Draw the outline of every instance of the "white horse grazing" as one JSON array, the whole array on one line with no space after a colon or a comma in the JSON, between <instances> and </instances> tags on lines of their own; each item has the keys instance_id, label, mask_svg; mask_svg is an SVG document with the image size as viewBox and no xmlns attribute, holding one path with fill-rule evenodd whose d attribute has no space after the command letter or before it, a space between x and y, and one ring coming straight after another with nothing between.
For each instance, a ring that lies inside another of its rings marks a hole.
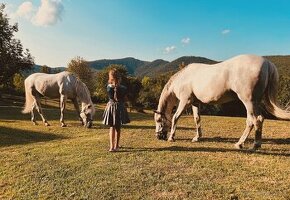
<instances>
[{"instance_id":1,"label":"white horse grazing","mask_svg":"<svg viewBox=\"0 0 290 200\"><path fill-rule=\"evenodd\" d=\"M246 127L240 139L235 145L236 148L242 148L245 141L253 127L255 128L255 134L254 149L261 147L263 117L259 106L262 99L268 112L281 119L290 120L290 112L282 109L277 104L276 99L278 80L278 73L274 64L262 57L251 55L241 55L220 63L211 65L203 64L191 64L172 76L165 86L161 94L157 111L155 111L156 135L158 139L166 139L168 127L171 126L171 131L168 140L173 142L176 128L176 124L186 105L191 104L197 129L197 133L192 142L198 141L202 135L200 121L200 117L198 109L199 103L216 104L220 104L237 99L242 101L247 111L247 116ZM171 111L179 99L179 103L177 109L171 120Z\"/></svg>"},{"instance_id":2,"label":"white horse grazing","mask_svg":"<svg viewBox=\"0 0 290 200\"><path fill-rule=\"evenodd\" d=\"M34 124L37 124L35 120L34 111L36 109L40 115L45 125L50 126L46 119L42 111L40 100L40 96L45 96L51 98L60 98L60 102L61 114L60 118L61 126L64 127L67 125L64 122L64 111L66 104L66 99L71 99L73 103L78 115L81 122L88 128L92 126L93 117L95 113L95 109L90 96L87 86L76 77L72 74L68 72L61 72L57 74L34 73L29 76L25 79L25 88L26 100L25 107L21 113L27 113L31 112L31 119ZM82 108L80 113L79 107L78 100L81 102Z\"/></svg>"}]
</instances>

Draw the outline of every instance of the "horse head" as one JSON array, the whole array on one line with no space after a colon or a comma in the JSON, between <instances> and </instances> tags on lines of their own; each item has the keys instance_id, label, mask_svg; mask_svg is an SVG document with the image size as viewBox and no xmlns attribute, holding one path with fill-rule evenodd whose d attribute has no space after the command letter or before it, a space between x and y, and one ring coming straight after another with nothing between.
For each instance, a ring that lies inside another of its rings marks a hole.
<instances>
[{"instance_id":1,"label":"horse head","mask_svg":"<svg viewBox=\"0 0 290 200\"><path fill-rule=\"evenodd\" d=\"M93 104L89 104L85 106L81 109L80 116L83 122L83 125L87 128L91 128L94 114L95 114L95 109Z\"/></svg>"},{"instance_id":2,"label":"horse head","mask_svg":"<svg viewBox=\"0 0 290 200\"><path fill-rule=\"evenodd\" d=\"M155 110L154 109L155 116L154 114L154 118L156 125L156 131L155 131L157 139L162 140L167 140L168 127L170 126L170 119L169 121L165 114L165 113Z\"/></svg>"}]
</instances>

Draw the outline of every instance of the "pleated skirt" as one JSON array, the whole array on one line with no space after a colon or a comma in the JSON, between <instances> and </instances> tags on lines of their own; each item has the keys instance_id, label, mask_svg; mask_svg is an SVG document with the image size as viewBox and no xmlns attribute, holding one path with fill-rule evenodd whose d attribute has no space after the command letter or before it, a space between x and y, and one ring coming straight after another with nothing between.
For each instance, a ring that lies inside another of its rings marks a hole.
<instances>
[{"instance_id":1,"label":"pleated skirt","mask_svg":"<svg viewBox=\"0 0 290 200\"><path fill-rule=\"evenodd\" d=\"M130 121L127 110L125 106L124 102L118 102L112 101L110 100L107 104L107 105L103 114L103 124L112 127L119 127L123 124L126 124L130 122Z\"/></svg>"}]
</instances>

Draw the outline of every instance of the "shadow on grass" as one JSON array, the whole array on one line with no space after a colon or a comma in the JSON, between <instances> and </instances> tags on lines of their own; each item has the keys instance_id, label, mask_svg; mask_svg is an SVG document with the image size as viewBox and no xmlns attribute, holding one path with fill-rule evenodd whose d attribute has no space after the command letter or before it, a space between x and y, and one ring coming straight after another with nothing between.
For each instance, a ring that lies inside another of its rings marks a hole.
<instances>
[{"instance_id":1,"label":"shadow on grass","mask_svg":"<svg viewBox=\"0 0 290 200\"><path fill-rule=\"evenodd\" d=\"M44 142L54 140L64 139L65 137L49 133L37 132L24 130L12 128L2 127L0 127L0 147L6 146L10 146L22 144L27 144L31 143Z\"/></svg>"},{"instance_id":2,"label":"shadow on grass","mask_svg":"<svg viewBox=\"0 0 290 200\"><path fill-rule=\"evenodd\" d=\"M122 129L148 129L155 130L155 125L150 126L148 125L131 125L127 124L127 125L122 126ZM195 130L194 128L182 127L178 127L178 130L191 130L195 131Z\"/></svg>"},{"instance_id":3,"label":"shadow on grass","mask_svg":"<svg viewBox=\"0 0 290 200\"><path fill-rule=\"evenodd\" d=\"M212 138L202 138L201 137L200 142L213 142L230 143L234 143L238 142L239 138L232 138L218 137L214 137ZM290 138L264 138L266 139L262 139L262 143L265 144L290 144ZM190 141L193 139L191 138L177 138L176 141ZM246 141L247 142L252 143L255 141L252 139L248 138Z\"/></svg>"},{"instance_id":4,"label":"shadow on grass","mask_svg":"<svg viewBox=\"0 0 290 200\"><path fill-rule=\"evenodd\" d=\"M26 114L22 114L21 111L22 111L22 107L14 106L4 106L6 107L1 107L0 119L1 121L6 120L23 120L28 121L32 118L30 113ZM59 120L60 118L60 109L56 107L48 107L50 108L43 107L43 112L46 117L48 122L52 121L53 120ZM150 119L149 114L130 113L129 115L132 122L133 121L142 121ZM74 120L78 121L78 116L75 110L73 109L71 110L65 110L64 115L64 119L65 121L70 120ZM103 110L97 109L94 117L94 121L102 121ZM35 111L35 113L36 121L40 122L42 121L37 111ZM154 120L153 123L151 124L154 124Z\"/></svg>"},{"instance_id":5,"label":"shadow on grass","mask_svg":"<svg viewBox=\"0 0 290 200\"><path fill-rule=\"evenodd\" d=\"M233 152L249 154L265 155L278 156L283 156L290 157L290 153L286 152L276 152L270 151L272 152L267 152L264 150L263 149L261 150L254 151L250 149L241 149L243 150L233 149L218 148L208 147L188 147L174 146L170 146L172 147L152 148L139 148L123 147L120 149L120 153L125 152L158 152L162 151L177 152L214 152L212 153L221 152L225 152L223 153L229 152Z\"/></svg>"}]
</instances>

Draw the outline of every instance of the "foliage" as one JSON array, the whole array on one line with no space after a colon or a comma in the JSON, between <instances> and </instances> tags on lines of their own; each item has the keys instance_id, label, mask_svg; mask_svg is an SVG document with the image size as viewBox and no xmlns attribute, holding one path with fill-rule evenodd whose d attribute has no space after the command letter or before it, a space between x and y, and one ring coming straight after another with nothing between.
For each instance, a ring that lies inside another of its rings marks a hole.
<instances>
[{"instance_id":1,"label":"foliage","mask_svg":"<svg viewBox=\"0 0 290 200\"><path fill-rule=\"evenodd\" d=\"M51 72L51 68L46 65L44 65L40 67L40 71L41 73L45 73L50 74Z\"/></svg>"},{"instance_id":2,"label":"foliage","mask_svg":"<svg viewBox=\"0 0 290 200\"><path fill-rule=\"evenodd\" d=\"M13 80L14 74L21 72L19 71L30 69L34 62L32 57L28 49L24 50L20 40L14 38L14 34L18 31L18 24L10 25L9 23L9 19L4 12L5 6L4 4L0 4L0 82L2 87L7 88L11 87L13 84Z\"/></svg>"},{"instance_id":3,"label":"foliage","mask_svg":"<svg viewBox=\"0 0 290 200\"><path fill-rule=\"evenodd\" d=\"M281 105L286 106L290 106L290 76L286 76L283 74L284 75L280 75L279 82L278 99L281 104Z\"/></svg>"},{"instance_id":4,"label":"foliage","mask_svg":"<svg viewBox=\"0 0 290 200\"><path fill-rule=\"evenodd\" d=\"M95 80L93 75L94 75L92 70L89 66L87 61L82 58L78 56L71 60L68 65L67 70L77 76L81 81L85 83L92 95L93 91L94 93L95 87Z\"/></svg>"},{"instance_id":5,"label":"foliage","mask_svg":"<svg viewBox=\"0 0 290 200\"><path fill-rule=\"evenodd\" d=\"M127 83L126 83L128 90L128 98L130 106L128 107L132 107L137 108L138 111L143 111L143 107L141 103L140 105L138 101L140 90L141 92L142 86L142 85L139 79L138 78L129 76L127 79Z\"/></svg>"},{"instance_id":6,"label":"foliage","mask_svg":"<svg viewBox=\"0 0 290 200\"><path fill-rule=\"evenodd\" d=\"M141 80L142 85L142 89L140 92L140 94L138 100L141 104L143 104L145 108L156 109L156 107L157 107L160 95L163 89L163 88L169 79L171 77L172 73L166 73L162 75L159 75L161 76L151 78L146 76Z\"/></svg>"},{"instance_id":7,"label":"foliage","mask_svg":"<svg viewBox=\"0 0 290 200\"><path fill-rule=\"evenodd\" d=\"M24 91L24 82L25 78L22 74L18 73L16 73L13 78L13 84L16 91L23 93Z\"/></svg>"},{"instance_id":8,"label":"foliage","mask_svg":"<svg viewBox=\"0 0 290 200\"><path fill-rule=\"evenodd\" d=\"M288 105L289 107L290 99L290 57L289 55L287 56L266 56L267 60L268 59L275 64L278 70L279 76L279 82L278 95L278 99L281 105L284 106Z\"/></svg>"}]
</instances>

